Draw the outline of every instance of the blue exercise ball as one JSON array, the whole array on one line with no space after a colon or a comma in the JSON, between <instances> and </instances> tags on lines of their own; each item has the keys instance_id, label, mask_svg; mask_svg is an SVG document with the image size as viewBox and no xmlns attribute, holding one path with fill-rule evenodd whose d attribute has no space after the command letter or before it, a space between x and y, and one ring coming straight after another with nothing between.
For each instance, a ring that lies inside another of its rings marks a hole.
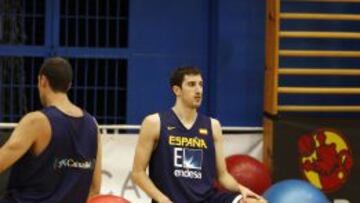
<instances>
[{"instance_id":1,"label":"blue exercise ball","mask_svg":"<svg viewBox=\"0 0 360 203\"><path fill-rule=\"evenodd\" d=\"M264 193L264 197L268 200L268 203L331 203L322 192L314 186L309 183L305 181L299 180L284 180L273 185Z\"/></svg>"}]
</instances>

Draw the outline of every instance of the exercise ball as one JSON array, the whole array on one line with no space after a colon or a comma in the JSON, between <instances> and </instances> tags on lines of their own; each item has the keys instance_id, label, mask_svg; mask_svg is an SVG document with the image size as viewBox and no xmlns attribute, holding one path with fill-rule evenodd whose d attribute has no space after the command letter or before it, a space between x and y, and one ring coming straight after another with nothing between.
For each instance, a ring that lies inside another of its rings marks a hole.
<instances>
[{"instance_id":1,"label":"exercise ball","mask_svg":"<svg viewBox=\"0 0 360 203\"><path fill-rule=\"evenodd\" d=\"M307 182L302 180L297 180L291 179L289 180L285 180L277 183L270 187L264 194L265 199L267 199L269 203L331 203L322 192L314 186Z\"/></svg>"},{"instance_id":2,"label":"exercise ball","mask_svg":"<svg viewBox=\"0 0 360 203\"><path fill-rule=\"evenodd\" d=\"M122 197L108 194L109 195L98 195L91 198L87 203L129 203L131 202Z\"/></svg>"},{"instance_id":3,"label":"exercise ball","mask_svg":"<svg viewBox=\"0 0 360 203\"><path fill-rule=\"evenodd\" d=\"M258 194L262 194L267 189L271 186L271 177L269 169L262 163L251 156L245 155L235 154L237 155L232 155L226 158L226 164L228 172L232 175L237 182L247 187L253 191ZM222 190L221 186L219 190Z\"/></svg>"}]
</instances>

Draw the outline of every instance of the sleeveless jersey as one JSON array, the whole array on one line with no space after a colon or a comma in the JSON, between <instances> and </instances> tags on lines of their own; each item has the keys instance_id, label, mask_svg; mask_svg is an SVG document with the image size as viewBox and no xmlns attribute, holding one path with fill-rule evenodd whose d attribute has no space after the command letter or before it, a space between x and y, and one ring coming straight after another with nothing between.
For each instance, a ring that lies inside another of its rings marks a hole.
<instances>
[{"instance_id":1,"label":"sleeveless jersey","mask_svg":"<svg viewBox=\"0 0 360 203\"><path fill-rule=\"evenodd\" d=\"M85 112L82 117L72 117L63 113L55 107L46 107L42 111L48 119L51 126L51 138L48 146L40 155L36 156L29 151L16 163L12 169L6 195L6 202L29 203L84 203L86 202L92 180L97 151L97 129L94 118L89 114Z\"/></svg>"},{"instance_id":2,"label":"sleeveless jersey","mask_svg":"<svg viewBox=\"0 0 360 203\"><path fill-rule=\"evenodd\" d=\"M160 114L161 127L159 140L156 148L152 154L149 166L149 176L156 186L175 203L195 203L204 202L210 196L214 194L213 184L216 177L215 151L210 118L198 113L196 120L190 129L185 128L175 113L171 110L168 111Z\"/></svg>"}]
</instances>

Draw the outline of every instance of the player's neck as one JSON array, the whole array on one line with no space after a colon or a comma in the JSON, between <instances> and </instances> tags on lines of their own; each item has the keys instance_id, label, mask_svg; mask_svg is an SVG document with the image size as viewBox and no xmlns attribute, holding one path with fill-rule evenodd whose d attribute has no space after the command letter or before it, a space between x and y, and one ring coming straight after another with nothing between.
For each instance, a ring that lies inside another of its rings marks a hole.
<instances>
[{"instance_id":1,"label":"player's neck","mask_svg":"<svg viewBox=\"0 0 360 203\"><path fill-rule=\"evenodd\" d=\"M70 100L69 100L67 95L62 93L50 93L47 98L46 106L53 106L61 108L71 105L71 104Z\"/></svg>"},{"instance_id":2,"label":"player's neck","mask_svg":"<svg viewBox=\"0 0 360 203\"><path fill-rule=\"evenodd\" d=\"M182 105L178 103L172 108L173 110L180 120L186 123L193 123L197 116L197 110L194 108L189 108L185 107Z\"/></svg>"},{"instance_id":3,"label":"player's neck","mask_svg":"<svg viewBox=\"0 0 360 203\"><path fill-rule=\"evenodd\" d=\"M52 93L52 94L48 96L47 105L45 106L53 106L57 108L57 109L70 116L76 117L80 117L83 116L83 111L79 108L73 104L71 102L66 94L60 93Z\"/></svg>"}]
</instances>

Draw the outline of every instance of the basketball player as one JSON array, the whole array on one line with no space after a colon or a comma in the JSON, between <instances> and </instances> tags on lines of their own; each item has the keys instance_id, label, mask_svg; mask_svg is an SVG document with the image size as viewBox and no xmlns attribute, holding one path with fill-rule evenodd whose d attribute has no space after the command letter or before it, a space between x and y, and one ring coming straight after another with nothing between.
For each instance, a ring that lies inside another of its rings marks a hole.
<instances>
[{"instance_id":1,"label":"basketball player","mask_svg":"<svg viewBox=\"0 0 360 203\"><path fill-rule=\"evenodd\" d=\"M132 177L135 183L141 188L152 198L152 202L167 203L212 203L267 202L263 198L242 185L237 183L231 175L227 172L223 151L223 142L221 126L219 122L215 119L204 116L197 111L202 101L203 91L203 81L200 71L195 67L180 67L173 72L170 79L170 85L176 98L175 105L168 111L147 116L144 120L141 127L139 138L136 149L132 173ZM216 179L227 189L235 193L222 193L214 189L213 184ZM146 173L146 170L149 165L149 177Z\"/></svg>"},{"instance_id":2,"label":"basketball player","mask_svg":"<svg viewBox=\"0 0 360 203\"><path fill-rule=\"evenodd\" d=\"M89 197L99 193L101 178L101 147L97 125L92 116L70 102L67 93L70 88L72 79L72 68L68 61L59 57L46 59L40 69L38 77L38 88L41 102L45 108L40 111L31 112L23 117L6 143L0 149L0 173L12 166L11 174L5 195L0 201L0 203L85 203Z\"/></svg>"}]
</instances>

